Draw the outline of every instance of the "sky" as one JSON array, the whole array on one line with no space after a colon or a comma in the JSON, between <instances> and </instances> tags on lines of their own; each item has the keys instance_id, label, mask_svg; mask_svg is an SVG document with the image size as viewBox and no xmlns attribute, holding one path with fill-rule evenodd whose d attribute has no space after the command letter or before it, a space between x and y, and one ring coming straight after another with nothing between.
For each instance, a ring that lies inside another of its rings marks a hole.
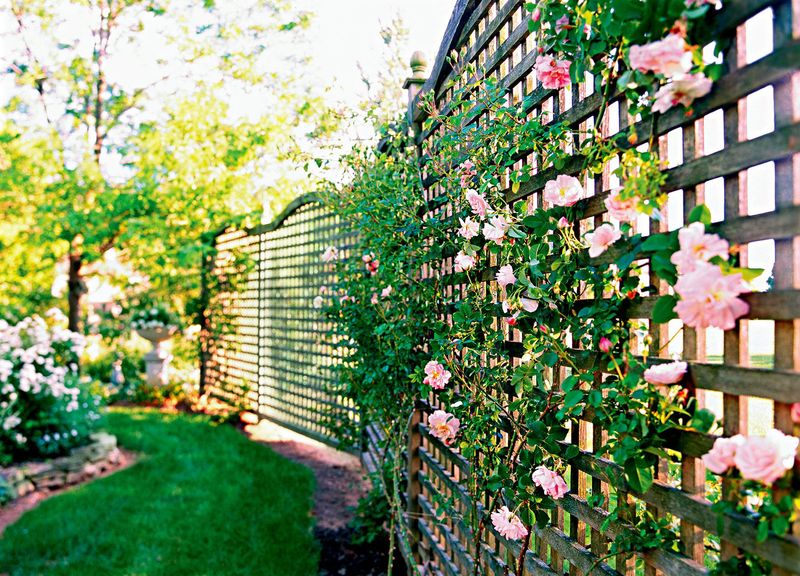
<instances>
[{"instance_id":1,"label":"sky","mask_svg":"<svg viewBox=\"0 0 800 576\"><path fill-rule=\"evenodd\" d=\"M390 22L394 15L399 14L409 31L407 60L413 51L422 50L432 65L456 0L301 0L296 3L318 14L313 22L310 35L313 43L313 67L321 82L336 85L345 101L356 101L364 95L358 67L359 61L367 71L374 70L381 65L381 52L383 44L378 32L381 25Z\"/></svg>"}]
</instances>

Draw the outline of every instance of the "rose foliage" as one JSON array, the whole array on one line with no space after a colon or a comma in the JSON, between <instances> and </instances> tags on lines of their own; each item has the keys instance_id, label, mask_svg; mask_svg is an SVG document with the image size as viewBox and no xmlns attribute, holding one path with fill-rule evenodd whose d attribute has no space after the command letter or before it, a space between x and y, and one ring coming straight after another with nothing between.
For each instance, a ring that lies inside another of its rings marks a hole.
<instances>
[{"instance_id":1,"label":"rose foliage","mask_svg":"<svg viewBox=\"0 0 800 576\"><path fill-rule=\"evenodd\" d=\"M662 324L679 317L685 329L733 329L749 307L741 297L761 271L739 267L736 249L715 232L708 207L697 205L680 228L669 232L662 216L664 169L654 128L661 114L688 114L694 100L708 93L721 68L704 60L701 48L711 42L714 5L701 1L667 0L656 3L618 0L570 0L529 3L529 25L539 49L535 70L542 87L515 103L496 81L453 58L452 98L445 104L422 97L429 118L416 130L429 135L420 149L406 126L390 129L378 150L357 150L348 158L352 182L331 195L330 205L360 232L355 247L329 247L320 257L339 272L339 284L325 287L314 303L334 321L334 332L347 357L340 369L341 392L360 406L362 423L377 423L385 430L385 485L395 524L405 512L399 495L407 430L417 408L426 412L426 430L470 462L470 475L463 482L475 504L467 516L445 498L434 503L442 514L460 517L478 540L488 531L523 542L520 565L532 525L548 525L557 502L573 491L567 470L582 454L571 438L582 419L606 431L593 450L619 465L621 473L610 498L588 490L588 504L609 508L608 523L626 517L627 526L609 547L612 556L658 548L680 551L679 526L613 496L616 488L643 494L652 486L660 463L679 461L668 440L683 431L713 432L715 415L699 407L685 382L689 366L678 357L669 362ZM724 500L719 495L720 475L708 476L719 514L738 511L759 521L759 539L785 534L794 518L790 469L794 468L797 439L772 430L768 435L715 446L707 459L711 468L736 486ZM533 109L543 90L563 89L587 78L602 98L594 122L574 127ZM746 553L732 561L719 559L718 541L709 541L714 572L762 573L766 561ZM613 100L632 119L611 136L600 131ZM608 166L613 171L610 191L599 188ZM605 205L601 218L596 197Z\"/></svg>"}]
</instances>

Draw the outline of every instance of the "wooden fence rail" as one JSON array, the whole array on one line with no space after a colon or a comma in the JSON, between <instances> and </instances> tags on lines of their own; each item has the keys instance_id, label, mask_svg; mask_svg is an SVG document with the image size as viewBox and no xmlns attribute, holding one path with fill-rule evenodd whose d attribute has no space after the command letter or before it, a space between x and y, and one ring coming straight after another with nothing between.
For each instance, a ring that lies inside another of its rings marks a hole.
<instances>
[{"instance_id":1,"label":"wooden fence rail","mask_svg":"<svg viewBox=\"0 0 800 576\"><path fill-rule=\"evenodd\" d=\"M726 71L708 96L694 103L690 113L678 108L633 126L639 134L656 134L662 158L668 162L664 191L669 192L668 219L639 232L658 234L680 227L697 203L710 205L718 231L741 247L742 264L772 269L773 279L768 291L746 296L751 311L729 331L683 329L683 337L663 352L665 357L676 348L689 363L689 378L699 402L721 416L725 434L756 433L775 427L789 434L798 432L789 416L791 403L800 402L800 26L799 0L723 0L723 7L711 16L717 36L731 41L723 57ZM714 554L729 556L742 549L770 560L777 574L800 574L800 525L793 534L758 541L755 521L732 513L720 518L707 499L706 471L699 457L708 451L715 437L695 432L679 432L668 438L668 448L680 456L676 471L662 466L656 482L645 494L635 495L626 484L621 469L602 454L603 433L587 411L565 440L580 448L566 475L571 490L552 514L550 526L535 529L524 563L524 575L591 574L702 575ZM334 346L324 340L327 327L309 305L321 285L333 283L318 257L328 243L346 247L349 231L320 205L303 199L273 225L245 231L229 230L217 237L218 252L208 271L224 275L231 250L255 255L257 266L248 272L245 288L218 299L237 324L231 334L209 344L206 364L207 386L222 397L245 398L251 410L320 439L331 438L320 416L333 410L343 418L357 418L356 408L338 398L330 367L336 362ZM426 158L443 129L436 121L424 129L425 113L420 94L435 94L436 108L445 116L458 79L447 57L455 51L461 62L474 64L479 76L497 80L512 102L529 102L529 113L578 128L593 123L602 99L588 82L557 91L541 88L532 67L537 54L522 0L458 0L430 76L422 80L418 65L407 85L411 91L408 116L414 126L420 158ZM421 401L409 429L405 500L408 512L402 529L410 536L406 559L427 574L472 574L478 557L472 526L465 521L474 505L465 487L471 464L428 432L427 414L439 407L434 395ZM640 555L639 563L605 557L611 542L627 526L636 509L649 511L679 524L683 553L656 549ZM481 569L488 574L513 574L521 547L489 529L479 544ZM593 195L585 200L583 230L604 221L604 200L612 188L609 170L595 178ZM508 202L530 198L540 207L543 185L556 175L554 169L535 172L529 181L504 193ZM377 469L383 445L380 425L363 426L364 461L368 468ZM621 99L613 100L613 119L605 118L601 129L607 137L633 124ZM627 318L648 322L657 295L628 308ZM627 503L632 515L606 525L611 499ZM505 346L511 359L522 356L521 334L510 329ZM443 193L435 175L425 173L425 200L432 202ZM679 327L650 325L650 337L664 344ZM515 167L538 164L531 153L519 153ZM575 157L559 173L578 173L584 159ZM604 506L591 506L588 494L606 494ZM443 278L451 294L460 289L457 279ZM612 263L617 253L612 248L599 261ZM489 120L477 109L470 120L478 122ZM586 361L580 350L573 351L577 366ZM556 371L550 375L557 385L564 374ZM447 502L451 513L441 514L441 502ZM442 268L452 270L452 257L447 257ZM447 204L431 212L447 214Z\"/></svg>"}]
</instances>

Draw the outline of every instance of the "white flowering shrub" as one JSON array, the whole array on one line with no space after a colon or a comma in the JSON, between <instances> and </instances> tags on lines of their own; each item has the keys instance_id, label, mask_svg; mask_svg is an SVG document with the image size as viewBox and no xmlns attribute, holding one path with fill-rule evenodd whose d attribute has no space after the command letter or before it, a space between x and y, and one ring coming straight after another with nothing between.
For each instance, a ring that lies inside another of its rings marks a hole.
<instances>
[{"instance_id":1,"label":"white flowering shrub","mask_svg":"<svg viewBox=\"0 0 800 576\"><path fill-rule=\"evenodd\" d=\"M72 448L86 443L98 420L99 397L94 396L80 383L78 361L84 346L84 337L63 327L64 315L56 311L48 314L48 322L38 316L27 317L14 326L0 319L0 464L60 455Z\"/></svg>"}]
</instances>

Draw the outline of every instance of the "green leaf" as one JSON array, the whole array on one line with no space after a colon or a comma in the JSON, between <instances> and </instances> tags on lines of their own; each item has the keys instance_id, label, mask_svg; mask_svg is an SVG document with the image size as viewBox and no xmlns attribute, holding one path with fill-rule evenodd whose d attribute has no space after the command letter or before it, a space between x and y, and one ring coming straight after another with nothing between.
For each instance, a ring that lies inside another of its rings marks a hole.
<instances>
[{"instance_id":1,"label":"green leaf","mask_svg":"<svg viewBox=\"0 0 800 576\"><path fill-rule=\"evenodd\" d=\"M692 418L691 426L697 430L703 432L708 432L711 428L716 420L715 414L707 409L703 408L696 411Z\"/></svg>"},{"instance_id":2,"label":"green leaf","mask_svg":"<svg viewBox=\"0 0 800 576\"><path fill-rule=\"evenodd\" d=\"M664 295L658 300L654 306L652 316L652 320L657 323L665 323L678 317L674 310L676 304L679 299L673 295Z\"/></svg>"},{"instance_id":3,"label":"green leaf","mask_svg":"<svg viewBox=\"0 0 800 576\"><path fill-rule=\"evenodd\" d=\"M757 542L765 542L769 535L769 520L766 518L761 518L758 525L757 534Z\"/></svg>"},{"instance_id":4,"label":"green leaf","mask_svg":"<svg viewBox=\"0 0 800 576\"><path fill-rule=\"evenodd\" d=\"M570 408L576 405L582 401L584 397L584 392L578 388L567 393L564 398L564 408Z\"/></svg>"},{"instance_id":5,"label":"green leaf","mask_svg":"<svg viewBox=\"0 0 800 576\"><path fill-rule=\"evenodd\" d=\"M645 493L653 483L653 473L652 468L647 462L640 459L629 459L624 465L625 478L631 489L639 493Z\"/></svg>"},{"instance_id":6,"label":"green leaf","mask_svg":"<svg viewBox=\"0 0 800 576\"><path fill-rule=\"evenodd\" d=\"M649 236L648 236L641 246L641 250L653 252L673 248L675 243L676 236L672 234L654 234Z\"/></svg>"},{"instance_id":7,"label":"green leaf","mask_svg":"<svg viewBox=\"0 0 800 576\"><path fill-rule=\"evenodd\" d=\"M692 209L688 217L688 223L701 222L708 227L711 223L711 213L709 208L705 204L701 204Z\"/></svg>"}]
</instances>

